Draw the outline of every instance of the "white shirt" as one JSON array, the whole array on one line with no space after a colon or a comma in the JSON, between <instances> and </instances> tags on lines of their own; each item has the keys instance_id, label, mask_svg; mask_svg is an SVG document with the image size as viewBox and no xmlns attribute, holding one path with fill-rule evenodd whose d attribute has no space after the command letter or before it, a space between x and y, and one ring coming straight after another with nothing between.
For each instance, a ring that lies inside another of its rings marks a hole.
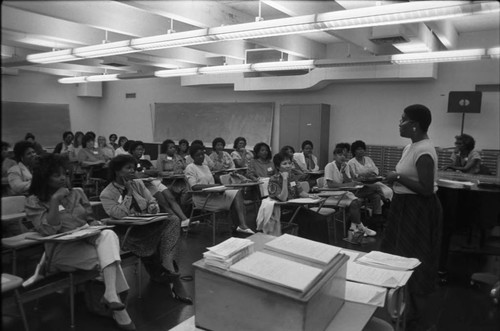
<instances>
[{"instance_id":1,"label":"white shirt","mask_svg":"<svg viewBox=\"0 0 500 331\"><path fill-rule=\"evenodd\" d=\"M324 188L328 188L328 184L327 181L330 180L334 182L335 183L341 184L345 181L344 180L342 172L338 169L336 161L332 161L334 162L328 163L325 167L325 171L324 176L325 174Z\"/></svg>"},{"instance_id":2,"label":"white shirt","mask_svg":"<svg viewBox=\"0 0 500 331\"><path fill-rule=\"evenodd\" d=\"M356 177L361 175L362 176L367 174L373 172L377 175L379 174L379 170L373 161L370 157L364 156L364 164L361 164L355 157L351 159L347 162L347 168L346 175L350 178L356 178Z\"/></svg>"},{"instance_id":3,"label":"white shirt","mask_svg":"<svg viewBox=\"0 0 500 331\"><path fill-rule=\"evenodd\" d=\"M405 147L401 158L396 166L396 172L401 175L403 175L414 181L418 181L418 174L416 164L419 158L424 155L430 155L434 162L434 192L438 190L437 184L438 162L437 154L434 146L429 139L425 139L418 142L410 144ZM403 194L417 194L398 182L395 182L393 188L394 193Z\"/></svg>"}]
</instances>

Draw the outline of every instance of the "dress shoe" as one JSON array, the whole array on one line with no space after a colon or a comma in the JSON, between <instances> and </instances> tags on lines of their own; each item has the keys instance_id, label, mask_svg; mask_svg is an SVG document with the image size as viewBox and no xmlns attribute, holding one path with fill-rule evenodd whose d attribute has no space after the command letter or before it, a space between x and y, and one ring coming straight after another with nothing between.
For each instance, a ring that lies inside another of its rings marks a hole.
<instances>
[{"instance_id":1,"label":"dress shoe","mask_svg":"<svg viewBox=\"0 0 500 331\"><path fill-rule=\"evenodd\" d=\"M136 329L136 327L133 321L127 324L122 324L118 323L118 322L114 316L113 317L115 323L119 329L129 331L135 331Z\"/></svg>"},{"instance_id":2,"label":"dress shoe","mask_svg":"<svg viewBox=\"0 0 500 331\"><path fill-rule=\"evenodd\" d=\"M174 288L172 288L172 294L174 299L181 302L186 304L191 305L193 304L192 298L188 296L181 296L177 294Z\"/></svg>"},{"instance_id":3,"label":"dress shoe","mask_svg":"<svg viewBox=\"0 0 500 331\"><path fill-rule=\"evenodd\" d=\"M115 302L110 302L103 297L105 296L103 296L100 301L100 302L106 306L111 310L115 311L119 311L125 309L125 305L123 303L114 301Z\"/></svg>"}]
</instances>

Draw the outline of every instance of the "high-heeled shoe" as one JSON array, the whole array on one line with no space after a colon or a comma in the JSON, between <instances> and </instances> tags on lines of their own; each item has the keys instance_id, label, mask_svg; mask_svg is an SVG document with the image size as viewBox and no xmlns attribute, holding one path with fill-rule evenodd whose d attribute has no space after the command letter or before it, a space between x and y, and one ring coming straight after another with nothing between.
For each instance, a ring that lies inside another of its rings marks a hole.
<instances>
[{"instance_id":1,"label":"high-heeled shoe","mask_svg":"<svg viewBox=\"0 0 500 331\"><path fill-rule=\"evenodd\" d=\"M103 296L100 301L100 302L106 306L111 310L115 311L119 311L125 309L125 305L123 303L114 301L115 302L110 302Z\"/></svg>"},{"instance_id":2,"label":"high-heeled shoe","mask_svg":"<svg viewBox=\"0 0 500 331\"><path fill-rule=\"evenodd\" d=\"M189 305L193 305L193 301L191 297L187 296L181 296L177 294L174 288L172 288L172 294L174 299L181 302Z\"/></svg>"},{"instance_id":3,"label":"high-heeled shoe","mask_svg":"<svg viewBox=\"0 0 500 331\"><path fill-rule=\"evenodd\" d=\"M117 327L122 330L131 331L136 331L136 327L133 321L127 324L121 324L117 321L115 317L113 315L113 319Z\"/></svg>"}]
</instances>

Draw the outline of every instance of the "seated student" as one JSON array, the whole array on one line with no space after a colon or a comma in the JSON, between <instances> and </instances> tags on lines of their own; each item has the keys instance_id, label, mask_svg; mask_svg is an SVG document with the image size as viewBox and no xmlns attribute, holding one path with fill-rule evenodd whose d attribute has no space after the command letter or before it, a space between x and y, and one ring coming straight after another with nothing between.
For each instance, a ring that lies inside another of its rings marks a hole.
<instances>
[{"instance_id":1,"label":"seated student","mask_svg":"<svg viewBox=\"0 0 500 331\"><path fill-rule=\"evenodd\" d=\"M97 140L98 142L98 150L100 150L105 157L107 161L111 160L114 156L115 151L113 147L107 145L106 140L107 139L103 136L99 136Z\"/></svg>"},{"instance_id":2,"label":"seated student","mask_svg":"<svg viewBox=\"0 0 500 331\"><path fill-rule=\"evenodd\" d=\"M213 171L215 166L214 162L213 161L209 156L205 154L204 161L203 159L203 164L208 166L211 171ZM206 153L206 149L202 141L200 140L195 140L191 143L191 147L193 145L199 145L203 147L204 153ZM190 154L186 157L186 161L187 165L193 163L193 159Z\"/></svg>"},{"instance_id":3,"label":"seated student","mask_svg":"<svg viewBox=\"0 0 500 331\"><path fill-rule=\"evenodd\" d=\"M319 169L317 158L313 153L313 142L307 140L302 143L302 152L294 153L294 158L298 165L300 169L304 172L318 171Z\"/></svg>"},{"instance_id":4,"label":"seated student","mask_svg":"<svg viewBox=\"0 0 500 331\"><path fill-rule=\"evenodd\" d=\"M208 197L204 195L197 194L193 194L193 199L194 205L198 208L204 207L208 211L224 210L233 210L238 216L238 224L236 231L249 234L255 233L246 225L245 216L245 208L243 196L240 190L227 190L220 194L215 194ZM190 148L190 155L194 162L186 166L185 174L192 191L198 191L208 187L216 186L213 176L208 166L203 164L205 156L204 147L198 144L192 144Z\"/></svg>"},{"instance_id":5,"label":"seated student","mask_svg":"<svg viewBox=\"0 0 500 331\"><path fill-rule=\"evenodd\" d=\"M27 195L32 179L32 168L36 159L36 154L32 143L28 141L20 141L14 145L14 157L17 162L18 163L8 169L8 180L12 193L16 195Z\"/></svg>"},{"instance_id":6,"label":"seated student","mask_svg":"<svg viewBox=\"0 0 500 331\"><path fill-rule=\"evenodd\" d=\"M347 163L346 174L349 178L356 180L367 180L371 178L375 177L379 175L379 170L371 158L365 155L366 149L366 144L362 141L359 140L354 142L351 146L351 152L354 157L350 159ZM384 184L380 182L376 182L376 183L368 185L372 185L380 190L383 196L382 197L384 204L391 200L393 196L393 192L391 188Z\"/></svg>"},{"instance_id":7,"label":"seated student","mask_svg":"<svg viewBox=\"0 0 500 331\"><path fill-rule=\"evenodd\" d=\"M261 178L267 178L275 174L276 174L276 169L274 164L271 159L272 157L271 151L269 145L263 142L260 142L254 146L254 159L251 160L248 166L247 177L255 181Z\"/></svg>"},{"instance_id":8,"label":"seated student","mask_svg":"<svg viewBox=\"0 0 500 331\"><path fill-rule=\"evenodd\" d=\"M103 179L107 177L107 171L103 168L109 160L105 156L100 150L94 147L94 138L92 134L86 134L83 139L82 142L84 148L81 149L78 154L78 161L80 165L84 168L92 168L92 177L103 178Z\"/></svg>"},{"instance_id":9,"label":"seated student","mask_svg":"<svg viewBox=\"0 0 500 331\"><path fill-rule=\"evenodd\" d=\"M177 262L178 254L178 243L180 235L180 223L178 217L174 215L169 215L166 220L136 227L131 230L123 248L140 257L152 281L160 283L171 284L172 295L175 299L187 304L192 304L192 300L187 294L180 279ZM100 197L105 212L113 219L122 219L127 216L145 214L156 214L159 210L159 206L156 200L146 188L141 180L135 179L137 160L132 155L118 155L109 162L109 179L111 183L101 192ZM124 235L126 228L118 225L114 228L120 236Z\"/></svg>"},{"instance_id":10,"label":"seated student","mask_svg":"<svg viewBox=\"0 0 500 331\"><path fill-rule=\"evenodd\" d=\"M218 137L213 140L212 145L213 150L209 157L214 163L213 171L218 171L230 169L234 169L235 165L231 157L228 153L224 151L225 143L223 138Z\"/></svg>"},{"instance_id":11,"label":"seated student","mask_svg":"<svg viewBox=\"0 0 500 331\"><path fill-rule=\"evenodd\" d=\"M159 155L156 165L157 165L157 170L163 175L168 175L183 174L186 167L186 160L178 154L175 144L172 140L168 139L162 143L160 150L162 154ZM179 196L181 206L182 205L186 205L192 203L188 192L188 188L185 180L173 179L168 179L164 178L163 181L174 195Z\"/></svg>"},{"instance_id":12,"label":"seated student","mask_svg":"<svg viewBox=\"0 0 500 331\"><path fill-rule=\"evenodd\" d=\"M476 174L480 173L481 165L481 157L478 151L474 149L475 147L475 141L473 137L467 134L463 134L455 137L456 141L455 144L456 148L453 152L450 158L451 162L450 164L444 167L444 170L449 169L472 174Z\"/></svg>"},{"instance_id":13,"label":"seated student","mask_svg":"<svg viewBox=\"0 0 500 331\"><path fill-rule=\"evenodd\" d=\"M1 155L2 163L2 179L7 177L9 168L17 164L16 161L11 158L8 157L10 145L8 142L2 141L2 151Z\"/></svg>"},{"instance_id":14,"label":"seated student","mask_svg":"<svg viewBox=\"0 0 500 331\"><path fill-rule=\"evenodd\" d=\"M65 131L63 134L63 141L57 144L53 152L55 154L60 154L69 158L69 155L73 152L74 148L72 143L74 138L73 133L70 131Z\"/></svg>"},{"instance_id":15,"label":"seated student","mask_svg":"<svg viewBox=\"0 0 500 331\"><path fill-rule=\"evenodd\" d=\"M189 142L185 139L180 139L178 145L178 152L177 150L178 155L185 159L189 156Z\"/></svg>"},{"instance_id":16,"label":"seated student","mask_svg":"<svg viewBox=\"0 0 500 331\"><path fill-rule=\"evenodd\" d=\"M237 168L241 168L248 167L249 162L253 159L254 155L251 151L246 149L247 142L245 138L243 137L237 137L234 142L233 147L234 151L231 154L234 163Z\"/></svg>"},{"instance_id":17,"label":"seated student","mask_svg":"<svg viewBox=\"0 0 500 331\"><path fill-rule=\"evenodd\" d=\"M66 173L66 160L58 154L48 154L41 157L33 169L33 178L29 196L26 201L26 209L27 219L32 222L36 231L45 236L68 231L88 224L97 225L102 223L93 219L91 206L85 194L81 188L69 188ZM120 327L131 330L135 328L118 294L129 289L128 285L120 264L120 245L118 237L112 230L104 229L98 235L84 239L63 244L45 243L46 255L51 257L48 272L63 271L71 271L76 269L91 270L99 268L102 273L105 289L101 302L107 305L113 312L113 317Z\"/></svg>"},{"instance_id":18,"label":"seated student","mask_svg":"<svg viewBox=\"0 0 500 331\"><path fill-rule=\"evenodd\" d=\"M328 198L326 205L330 206L331 205L347 208L351 224L350 231L362 231L365 236L375 236L376 232L370 229L362 224L360 211L361 205L357 197L351 192L339 191L339 195L335 195ZM341 146L340 148L338 143L333 152L334 160L325 166L325 181L324 188L332 188L348 186L357 186L359 183L351 181L344 183L345 177L345 171L346 165L345 160L347 152L345 148Z\"/></svg>"},{"instance_id":19,"label":"seated student","mask_svg":"<svg viewBox=\"0 0 500 331\"><path fill-rule=\"evenodd\" d=\"M186 228L189 224L189 220L176 201L173 195L166 186L161 183L161 180L157 179L158 180L148 181L144 183L149 192L156 198L163 212L168 212L178 216L182 222L181 226ZM141 141L132 141L129 149L130 153L135 159L137 163L136 174L136 178L146 178L151 176L155 177L158 176L158 170L154 169L152 164L148 159L143 159L144 149L144 143Z\"/></svg>"},{"instance_id":20,"label":"seated student","mask_svg":"<svg viewBox=\"0 0 500 331\"><path fill-rule=\"evenodd\" d=\"M120 136L119 140L118 141L118 148L116 148L115 152L115 156L121 155L124 154L128 154L127 150L126 150L124 145L128 140L128 138L124 136Z\"/></svg>"},{"instance_id":21,"label":"seated student","mask_svg":"<svg viewBox=\"0 0 500 331\"><path fill-rule=\"evenodd\" d=\"M118 138L116 134L112 133L109 137L109 145L115 150L120 146L117 144L117 140Z\"/></svg>"},{"instance_id":22,"label":"seated student","mask_svg":"<svg viewBox=\"0 0 500 331\"><path fill-rule=\"evenodd\" d=\"M39 155L40 155L45 152L43 148L39 143L35 141L35 136L31 133L27 133L25 136L24 140L28 141L32 143L36 154Z\"/></svg>"},{"instance_id":23,"label":"seated student","mask_svg":"<svg viewBox=\"0 0 500 331\"><path fill-rule=\"evenodd\" d=\"M301 181L305 181L308 179L309 175L303 172L294 158L295 151L293 147L288 145L281 148L280 153L287 155L291 159L292 163L292 168L291 173Z\"/></svg>"},{"instance_id":24,"label":"seated student","mask_svg":"<svg viewBox=\"0 0 500 331\"><path fill-rule=\"evenodd\" d=\"M70 161L77 161L78 159L78 154L83 147L83 139L84 135L83 132L79 131L77 131L74 136L73 145L73 149L70 153L69 155Z\"/></svg>"}]
</instances>

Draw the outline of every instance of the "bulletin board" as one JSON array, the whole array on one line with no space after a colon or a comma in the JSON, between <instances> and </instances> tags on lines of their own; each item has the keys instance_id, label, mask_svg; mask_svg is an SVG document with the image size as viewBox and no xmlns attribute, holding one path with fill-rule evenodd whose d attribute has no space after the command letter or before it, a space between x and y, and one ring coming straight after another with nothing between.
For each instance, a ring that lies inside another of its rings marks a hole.
<instances>
[{"instance_id":1,"label":"bulletin board","mask_svg":"<svg viewBox=\"0 0 500 331\"><path fill-rule=\"evenodd\" d=\"M222 137L226 142L226 148L231 148L235 138L240 137L245 137L249 146L253 146L259 142L270 144L273 119L274 103L156 103L154 109L154 142L161 142L166 139L177 141L184 138L190 142L196 139L202 140L207 147L211 147L212 140L217 137Z\"/></svg>"},{"instance_id":2,"label":"bulletin board","mask_svg":"<svg viewBox=\"0 0 500 331\"><path fill-rule=\"evenodd\" d=\"M17 142L24 139L25 134L29 132L33 134L37 142L44 146L51 147L62 141L62 135L64 131L71 130L69 110L69 104L63 104L34 103L22 102L12 102L2 101L1 115L2 117L2 140L8 142L13 145Z\"/></svg>"}]
</instances>

